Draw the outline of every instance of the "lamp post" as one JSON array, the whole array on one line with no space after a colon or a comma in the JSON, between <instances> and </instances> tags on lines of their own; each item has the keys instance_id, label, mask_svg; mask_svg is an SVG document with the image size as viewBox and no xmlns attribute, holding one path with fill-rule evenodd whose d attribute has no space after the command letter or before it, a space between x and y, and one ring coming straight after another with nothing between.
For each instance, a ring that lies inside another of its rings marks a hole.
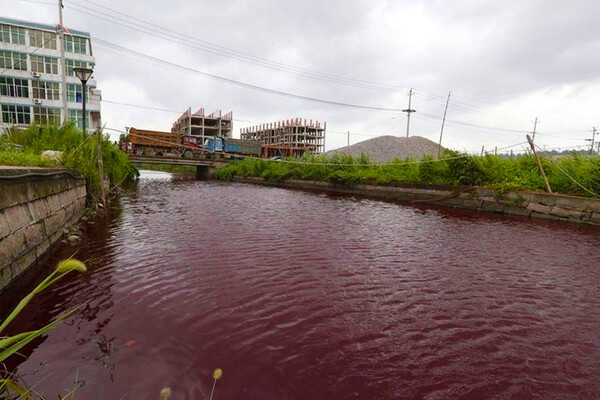
<instances>
[{"instance_id":1,"label":"lamp post","mask_svg":"<svg viewBox=\"0 0 600 400\"><path fill-rule=\"evenodd\" d=\"M81 67L74 67L73 70L75 74L82 84L82 102L83 124L83 132L84 138L86 131L86 86L87 82L90 78L93 72L93 70L89 68Z\"/></svg>"}]
</instances>

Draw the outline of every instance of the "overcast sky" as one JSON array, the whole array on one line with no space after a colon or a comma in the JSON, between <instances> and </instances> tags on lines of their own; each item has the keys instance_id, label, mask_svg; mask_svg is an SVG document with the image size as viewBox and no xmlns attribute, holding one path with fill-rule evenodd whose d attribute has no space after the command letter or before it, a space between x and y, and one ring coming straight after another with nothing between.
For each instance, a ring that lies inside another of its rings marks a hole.
<instances>
[{"instance_id":1,"label":"overcast sky","mask_svg":"<svg viewBox=\"0 0 600 400\"><path fill-rule=\"evenodd\" d=\"M212 79L191 70L201 71L270 89L337 102L393 109L408 108L408 88L414 88L410 133L438 141L446 96L452 90L443 145L460 150L476 151L506 147L525 140L523 132L532 130L535 117L539 117L537 143L548 148L584 146L594 124L600 129L600 69L600 3L596 0L560 0L341 1L307 0L299 1L111 0L64 0L65 26L90 32L96 64L95 75L104 100L183 112L187 107L234 112L234 137L247 125L295 117L327 121L327 150L346 145L346 130L351 130L351 143L369 139L371 135L406 135L406 113L365 110L279 96ZM108 128L122 129L126 126L168 131L178 115L174 112L149 110L104 102L101 115ZM53 24L58 22L58 12L53 0L0 0L3 16ZM96 38L189 68L166 65L109 48Z\"/></svg>"}]
</instances>

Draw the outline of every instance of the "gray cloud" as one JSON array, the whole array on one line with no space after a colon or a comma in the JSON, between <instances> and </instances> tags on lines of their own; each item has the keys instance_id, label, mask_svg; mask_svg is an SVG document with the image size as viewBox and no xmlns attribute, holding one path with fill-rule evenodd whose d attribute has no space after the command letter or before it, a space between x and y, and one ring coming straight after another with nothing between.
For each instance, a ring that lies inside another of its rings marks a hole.
<instances>
[{"instance_id":1,"label":"gray cloud","mask_svg":"<svg viewBox=\"0 0 600 400\"><path fill-rule=\"evenodd\" d=\"M540 136L540 142L550 147L584 145L599 105L595 95L600 78L589 78L556 85L560 82L594 74L600 61L600 28L594 19L600 12L600 3L593 1L452 1L274 1L140 1L93 0L99 4L195 38L218 44L252 55L333 75L406 87L396 93L353 87L304 77L201 51L191 41L185 46L154 37L98 18L76 11L112 13L84 0L66 0L65 21L67 26L91 32L92 36L173 62L218 75L274 89L336 101L394 108L407 106L407 87L417 88L412 106L418 110L411 122L411 132L437 141L445 96L449 89L453 91L446 138L448 147L478 151L482 145L503 147L523 140L523 134L459 125L456 121L509 129L530 130L535 117L540 116L540 131L559 137ZM200 75L117 54L96 41L93 45L97 60L96 77L105 99L182 111L189 106L196 108L233 110L236 118L261 122L298 116L328 121L328 148L345 145L346 135L332 132L350 130L355 133L404 135L406 116L331 106L257 92L208 79ZM125 125L167 130L177 114L133 108L105 103L103 107L103 117L108 126L122 129ZM1 0L5 16L49 23L56 22L56 7L10 0ZM356 134L352 136L353 142L369 138ZM246 123L236 122L236 131Z\"/></svg>"}]
</instances>

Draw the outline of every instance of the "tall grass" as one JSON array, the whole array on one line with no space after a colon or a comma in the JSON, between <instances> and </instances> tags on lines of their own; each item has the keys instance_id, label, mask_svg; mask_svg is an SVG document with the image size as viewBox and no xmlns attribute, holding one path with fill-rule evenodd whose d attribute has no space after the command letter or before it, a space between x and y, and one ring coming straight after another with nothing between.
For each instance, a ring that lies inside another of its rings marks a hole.
<instances>
[{"instance_id":1,"label":"tall grass","mask_svg":"<svg viewBox=\"0 0 600 400\"><path fill-rule=\"evenodd\" d=\"M69 122L60 127L54 126L31 126L24 130L11 130L8 134L0 136L0 165L40 166L42 167L61 166L74 169L86 177L89 191L94 195L100 191L100 178L97 166L97 140L95 136L87 136L82 145L82 132ZM101 148L105 174L112 185L125 183L135 178L137 171L125 154L109 141L108 136L103 136L101 144ZM57 163L41 158L40 154L45 150L63 151L63 158ZM22 146L21 150L15 149L14 145Z\"/></svg>"},{"instance_id":2,"label":"tall grass","mask_svg":"<svg viewBox=\"0 0 600 400\"><path fill-rule=\"evenodd\" d=\"M500 193L513 190L544 190L544 184L534 159L526 155L511 159L490 155L480 157L461 154L447 149L441 162L430 158L397 160L385 165L372 164L365 155L358 157L337 154L330 157L323 155L312 155L280 162L250 159L234 162L222 169L215 171L214 177L218 179L229 180L236 176L243 177L260 177L266 180L280 180L292 179L325 181L343 185L352 185L364 183L379 185L423 184L462 186L478 186L489 187ZM600 157L584 157L575 153L568 157L563 157L552 162L547 159L541 159L551 185L555 192L590 196L591 194L576 184L561 171L560 167L583 186L596 193L600 193Z\"/></svg>"},{"instance_id":3,"label":"tall grass","mask_svg":"<svg viewBox=\"0 0 600 400\"><path fill-rule=\"evenodd\" d=\"M18 353L19 350L46 333L77 311L81 306L62 314L51 322L43 327L32 331L23 332L8 336L1 335L6 328L18 315L22 313L30 302L38 295L50 286L74 270L83 274L87 270L85 264L75 259L68 259L59 263L54 271L25 297L20 302L4 320L0 324L0 365L8 358ZM0 373L0 398L13 399L11 393L15 394L15 398L33 398L31 390L24 387L13 374L3 369Z\"/></svg>"}]
</instances>

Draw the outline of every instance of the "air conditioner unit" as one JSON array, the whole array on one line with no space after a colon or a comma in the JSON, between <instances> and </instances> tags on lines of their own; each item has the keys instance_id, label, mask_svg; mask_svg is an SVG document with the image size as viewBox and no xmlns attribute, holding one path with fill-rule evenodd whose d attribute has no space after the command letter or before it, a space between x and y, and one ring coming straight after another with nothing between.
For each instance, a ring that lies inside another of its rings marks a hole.
<instances>
[{"instance_id":1,"label":"air conditioner unit","mask_svg":"<svg viewBox=\"0 0 600 400\"><path fill-rule=\"evenodd\" d=\"M38 98L34 98L33 101L33 103L38 105L42 104L42 100Z\"/></svg>"},{"instance_id":2,"label":"air conditioner unit","mask_svg":"<svg viewBox=\"0 0 600 400\"><path fill-rule=\"evenodd\" d=\"M31 72L31 75L35 78L40 78L40 76L41 76L39 72Z\"/></svg>"}]
</instances>

